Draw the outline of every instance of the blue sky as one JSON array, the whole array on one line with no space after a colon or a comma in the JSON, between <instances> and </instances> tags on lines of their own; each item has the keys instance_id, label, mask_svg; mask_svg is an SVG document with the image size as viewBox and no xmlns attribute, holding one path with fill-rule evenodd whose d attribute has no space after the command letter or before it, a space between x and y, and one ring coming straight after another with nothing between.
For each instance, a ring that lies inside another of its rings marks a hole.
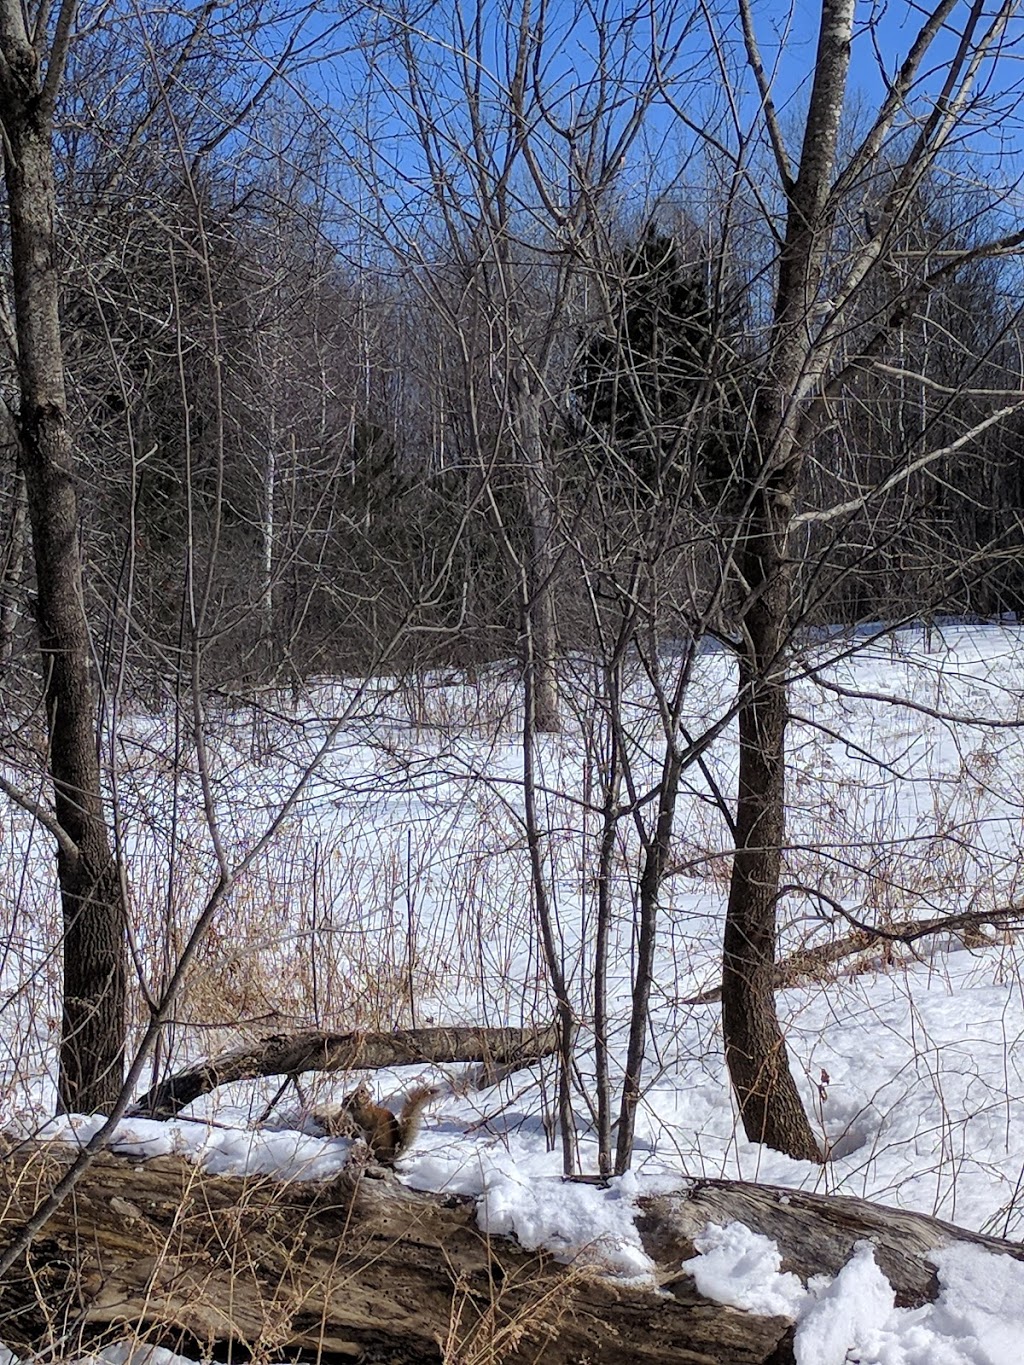
<instances>
[{"instance_id":1,"label":"blue sky","mask_svg":"<svg viewBox=\"0 0 1024 1365\"><path fill-rule=\"evenodd\" d=\"M649 10L628 34L622 23L641 0L592 0L588 13L619 21L616 50L626 90L642 78L645 44L653 30L687 33L671 63L674 79L668 84L676 110L664 101L654 101L643 137L635 143L624 163L624 193L643 200L677 176L688 185L696 171L685 163L697 141L679 112L703 126L709 123L732 148L737 144L736 117L745 134L756 120L757 102L753 79L747 67L735 0L725 0L704 10L715 26L722 61L716 57L707 26L691 0L644 0ZM434 187L416 143L416 126L407 103L407 79L397 55L363 48L305 70L311 99L320 105L339 154L336 168L350 195L362 186L363 196L389 182L393 208L410 209L419 191L429 198ZM506 40L524 0L449 0L423 8L412 30L434 127L444 127L448 162L457 161L465 141L465 97L461 87L457 15L462 15L464 32L480 15L481 99L497 110L494 125L500 123L501 89L509 72ZM797 0L783 7L771 0L751 0L755 26L765 65L774 75L773 91L791 158L799 156L803 114L814 66L820 10L817 0ZM858 6L847 103L848 123L864 125L885 94L886 80L898 70L924 18L921 8L905 0L871 0ZM549 0L545 9L547 37L537 68L554 113L578 108L582 90L595 71L597 40L591 19L580 19L578 0ZM990 106L1010 115L1011 152L1001 132L973 129L972 162L980 178L1012 180L1016 173L1020 132L1015 85L1024 69L1011 51L988 90ZM918 112L941 82L944 62L956 48L953 29L937 39L915 103ZM391 24L391 12L366 5L343 34L326 8L315 22L332 29L332 45L343 48L359 24ZM559 137L538 118L532 133L556 145ZM951 17L954 25L970 10L965 0ZM628 112L628 102L610 122L621 124ZM568 144L563 140L552 152L552 165ZM723 64L733 90L727 97Z\"/></svg>"}]
</instances>

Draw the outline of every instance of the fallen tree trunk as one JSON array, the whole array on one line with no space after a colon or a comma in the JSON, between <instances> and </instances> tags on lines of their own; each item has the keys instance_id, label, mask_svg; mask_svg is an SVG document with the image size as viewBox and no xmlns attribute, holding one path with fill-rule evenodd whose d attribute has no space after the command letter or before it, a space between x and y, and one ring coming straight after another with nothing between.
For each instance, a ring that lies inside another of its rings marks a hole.
<instances>
[{"instance_id":1,"label":"fallen tree trunk","mask_svg":"<svg viewBox=\"0 0 1024 1365\"><path fill-rule=\"evenodd\" d=\"M798 949L775 965L773 985L776 991L818 980L831 979L833 966L859 953L882 950L890 953L898 945L909 946L927 936L949 934L957 938L962 946L974 948L987 946L990 940L980 932L983 925L1006 931L1020 928L1022 917L1021 908L1013 907L998 910L965 912L943 917L896 921L884 926L872 926L860 923L847 916L856 926L850 933L829 942ZM702 1005L720 1002L723 990L718 984L682 1000L683 1005Z\"/></svg>"},{"instance_id":2,"label":"fallen tree trunk","mask_svg":"<svg viewBox=\"0 0 1024 1365\"><path fill-rule=\"evenodd\" d=\"M230 1050L173 1075L150 1090L133 1105L129 1114L157 1118L171 1118L195 1099L226 1083L274 1075L293 1076L313 1071L343 1071L430 1062L445 1063L476 1060L498 1071L522 1067L554 1053L557 1047L556 1028L552 1025L530 1028L437 1027L377 1033L357 1032L342 1034L310 1031L285 1035L273 1035Z\"/></svg>"},{"instance_id":3,"label":"fallen tree trunk","mask_svg":"<svg viewBox=\"0 0 1024 1365\"><path fill-rule=\"evenodd\" d=\"M838 1272L860 1238L869 1238L901 1304L919 1304L935 1296L931 1251L964 1240L1023 1259L1023 1248L924 1217L867 1203L724 1181L696 1181L680 1193L643 1201L638 1224L645 1247L659 1267L659 1290L602 1278L592 1267L566 1266L479 1230L474 1199L414 1192L395 1180L345 1172L333 1181L308 1183L208 1176L179 1158L161 1157L142 1163L107 1152L99 1155L24 1259L0 1285L4 1343L27 1350L58 1346L62 1355L110 1334L132 1333L197 1355L240 1346L264 1359L272 1352L315 1352L318 1358L353 1359L363 1352L392 1364L452 1361L544 1361L548 1365L598 1360L604 1365L785 1365L792 1360L792 1325L783 1317L759 1317L709 1301L699 1294L684 1265L695 1253L693 1239L711 1222L739 1221L777 1240L786 1265L802 1275ZM0 1167L0 1239L15 1234L75 1155L73 1147L28 1142L10 1151ZM590 1259L600 1266L599 1245Z\"/></svg>"}]
</instances>

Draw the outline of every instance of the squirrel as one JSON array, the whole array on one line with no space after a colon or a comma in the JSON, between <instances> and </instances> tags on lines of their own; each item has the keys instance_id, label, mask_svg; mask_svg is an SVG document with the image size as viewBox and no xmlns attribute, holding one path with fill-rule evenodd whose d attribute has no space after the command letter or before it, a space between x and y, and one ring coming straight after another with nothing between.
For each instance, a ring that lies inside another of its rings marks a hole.
<instances>
[{"instance_id":1,"label":"squirrel","mask_svg":"<svg viewBox=\"0 0 1024 1365\"><path fill-rule=\"evenodd\" d=\"M439 1093L435 1087L420 1085L410 1091L397 1115L374 1100L368 1084L364 1081L332 1112L314 1116L329 1135L361 1137L365 1140L374 1159L382 1165L393 1165L398 1156L410 1146L419 1132L424 1108Z\"/></svg>"}]
</instances>

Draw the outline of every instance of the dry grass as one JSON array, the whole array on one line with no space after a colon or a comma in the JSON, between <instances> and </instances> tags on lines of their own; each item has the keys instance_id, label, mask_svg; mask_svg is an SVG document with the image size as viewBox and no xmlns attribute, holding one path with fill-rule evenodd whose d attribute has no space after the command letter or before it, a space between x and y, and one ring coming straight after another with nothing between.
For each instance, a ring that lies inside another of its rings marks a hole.
<instances>
[{"instance_id":1,"label":"dry grass","mask_svg":"<svg viewBox=\"0 0 1024 1365\"><path fill-rule=\"evenodd\" d=\"M395 1360L429 1360L432 1340L442 1365L497 1365L528 1343L539 1359L571 1305L585 1272L558 1266L548 1258L489 1247L465 1221L465 1215L374 1186L365 1200L359 1175L317 1185L289 1185L264 1178L224 1181L170 1158L145 1168L107 1156L93 1168L80 1190L78 1208L67 1205L0 1288L0 1338L33 1361L94 1360L109 1365L145 1365L153 1347L170 1348L200 1360L232 1341L256 1362L345 1357L374 1358L379 1349ZM21 1219L64 1169L69 1155L54 1143L21 1147L3 1169L0 1238Z\"/></svg>"},{"instance_id":2,"label":"dry grass","mask_svg":"<svg viewBox=\"0 0 1024 1365\"><path fill-rule=\"evenodd\" d=\"M498 1365L513 1353L520 1360L522 1349L528 1345L530 1356L539 1361L544 1359L546 1343L556 1336L560 1325L572 1310L580 1283L586 1272L572 1269L553 1272L549 1263L540 1258L535 1265L518 1269L514 1274L488 1279L488 1294L484 1297L477 1286L452 1270L451 1312L447 1331L439 1344L443 1365Z\"/></svg>"},{"instance_id":3,"label":"dry grass","mask_svg":"<svg viewBox=\"0 0 1024 1365\"><path fill-rule=\"evenodd\" d=\"M489 674L473 688L442 679L386 695L380 706L392 719L353 727L314 798L300 807L242 881L200 949L159 1062L164 1071L222 1047L239 1036L302 1027L380 1030L447 1019L492 1023L549 1015L549 994L537 941L517 774L513 680ZM886 722L873 732L856 713L876 760L845 754L829 736L796 728L786 879L826 891L869 924L993 907L1017 895L1023 865L1018 840L995 838L995 820L1021 818L1019 741L1014 732L967 735L953 756L924 747L912 716L902 737ZM215 867L193 753L173 759L165 720L148 723L146 742L123 746L119 788L138 961L148 989L157 989L211 890ZM59 922L49 847L16 810L0 843L0 874L15 892L4 927L3 1119L29 1128L51 1103L37 1079L54 1062L59 968ZM719 1048L713 1017L694 1023L689 1011L668 1008L715 980L730 856L725 823L694 772L677 820L675 874L666 887L652 1086ZM561 917L564 959L581 1018L580 1063L586 1078L599 817L586 803L601 786L597 724L580 703L577 729L542 747L541 804L553 899ZM288 788L289 762L308 751L318 730L303 714L290 726L227 712L211 758L222 836L234 856L246 852ZM850 928L822 902L791 895L782 905L781 950L800 966L798 980L831 992L851 973L901 972L906 955L870 946L852 961L828 962ZM627 985L639 849L632 823L621 821L613 871L617 915L614 971ZM633 712L638 772L657 759L657 724L639 703ZM994 979L1018 979L1018 948L1009 941L979 950ZM727 739L709 757L724 793L732 791L734 753ZM721 677L695 699L710 714Z\"/></svg>"}]
</instances>

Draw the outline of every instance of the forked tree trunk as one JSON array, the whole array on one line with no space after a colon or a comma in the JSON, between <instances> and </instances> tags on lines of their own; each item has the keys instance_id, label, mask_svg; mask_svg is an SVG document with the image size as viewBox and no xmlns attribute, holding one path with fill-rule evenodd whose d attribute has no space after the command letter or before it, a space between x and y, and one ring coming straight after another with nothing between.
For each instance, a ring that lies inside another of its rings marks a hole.
<instances>
[{"instance_id":1,"label":"forked tree trunk","mask_svg":"<svg viewBox=\"0 0 1024 1365\"><path fill-rule=\"evenodd\" d=\"M125 914L121 882L108 837L101 795L91 643L83 599L78 509L66 399L59 315L54 182L51 142L53 89L42 88L37 56L26 32L21 6L13 0L0 0L0 115L4 131L4 171L9 211L20 390L19 459L25 479L36 576L37 620L56 818L68 838L58 851L57 864L64 924L64 997L58 1101L64 1110L101 1111L111 1106L121 1087L123 1074L125 976Z\"/></svg>"},{"instance_id":2,"label":"forked tree trunk","mask_svg":"<svg viewBox=\"0 0 1024 1365\"><path fill-rule=\"evenodd\" d=\"M790 626L792 582L788 545L796 489L804 457L802 419L806 401L815 394L823 359L814 347L812 317L827 247L829 221L828 200L834 171L852 39L854 0L823 0L815 69L797 177L786 185L788 204L766 373L754 405L751 438L747 455L748 503L737 565L747 599L740 664L739 759L736 845L723 947L723 1030L727 1061L747 1136L802 1160L823 1159L793 1081L775 1007L776 911L785 828L785 740L787 717L784 657Z\"/></svg>"}]
</instances>

